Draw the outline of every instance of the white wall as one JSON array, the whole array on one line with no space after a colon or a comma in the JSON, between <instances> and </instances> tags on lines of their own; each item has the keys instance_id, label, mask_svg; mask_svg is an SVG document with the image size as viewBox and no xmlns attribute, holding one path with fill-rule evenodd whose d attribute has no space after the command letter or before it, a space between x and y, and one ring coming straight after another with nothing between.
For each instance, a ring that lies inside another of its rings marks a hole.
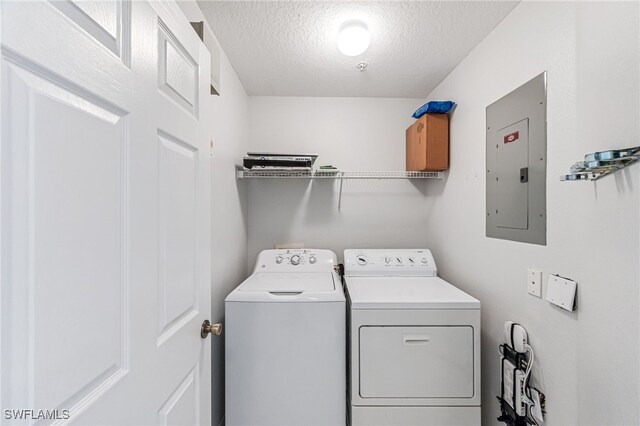
<instances>
[{"instance_id":1,"label":"white wall","mask_svg":"<svg viewBox=\"0 0 640 426\"><path fill-rule=\"evenodd\" d=\"M347 247L431 247L442 275L483 301L483 424L496 424L499 381L497 348L504 320L513 319L527 326L539 360L534 378L547 394L548 425L598 424L639 424L640 294L639 165L594 183L560 182L557 178L587 152L638 144L640 113L639 109L638 4L522 2L429 97L453 99L459 103L451 122L451 169L445 181L345 181L342 212L337 211L338 183L272 180L235 182L233 167L248 149L283 151L318 151L318 164L333 164L344 170L402 170L404 166L404 130L411 122L409 115L421 102L414 99L388 99L247 97L225 56L222 66L222 97L211 97L216 112L211 120L215 148L213 160L213 234L214 264L212 290L214 321L221 318L223 298L253 266L257 252L279 242L299 242L340 252ZM544 247L485 238L484 123L486 106L544 70L548 70L548 245ZM564 312L526 294L525 277L527 265L571 278L579 281L579 307L576 313ZM214 422L222 411L222 390L214 387ZM222 372L221 346L214 341L214 374ZM213 378L221 387L220 375Z\"/></svg>"},{"instance_id":2,"label":"white wall","mask_svg":"<svg viewBox=\"0 0 640 426\"><path fill-rule=\"evenodd\" d=\"M249 188L249 246L248 267L252 268L259 251L273 247L277 243L302 242L308 247L333 249L340 259L345 248L364 247L423 247L427 242L424 223L429 214L425 200L429 195L429 181L344 181L342 210L338 211L338 182L331 181L285 180L266 180L243 181ZM405 130L412 122L410 115L421 102L415 99L274 97L250 97L250 148L256 150L283 152L315 152L319 154L316 165L331 164L343 170L405 170Z\"/></svg>"},{"instance_id":3,"label":"white wall","mask_svg":"<svg viewBox=\"0 0 640 426\"><path fill-rule=\"evenodd\" d=\"M238 185L235 176L235 168L247 150L248 139L247 118L249 111L247 94L224 53L221 59L221 85L220 96L209 96L206 101L211 102L212 117L203 117L209 124L210 133L214 146L212 160L212 249L211 322L224 321L224 297L246 277L247 235L247 191L242 185ZM224 339L215 337L211 339L212 346L212 424L219 424L224 413ZM204 17L195 2L179 1L179 5L191 21L205 21ZM211 29L206 25L209 36L213 37Z\"/></svg>"},{"instance_id":4,"label":"white wall","mask_svg":"<svg viewBox=\"0 0 640 426\"><path fill-rule=\"evenodd\" d=\"M247 220L247 190L239 185L235 177L236 165L247 150L248 136L246 125L248 110L248 99L243 87L227 59L224 55L221 64L221 96L212 98L213 104L213 114L211 120L214 149L212 161L212 288L211 292L212 308L212 321L223 321L224 309L224 300L228 293L246 278L247 236L248 225ZM213 404L214 421L221 418L224 412L224 348L221 341L214 345L213 369L214 373L214 389L220 392L215 392Z\"/></svg>"},{"instance_id":5,"label":"white wall","mask_svg":"<svg viewBox=\"0 0 640 426\"><path fill-rule=\"evenodd\" d=\"M548 425L640 424L639 329L639 215L640 165L636 165L596 182L560 182L558 177L589 152L639 144L639 3L586 3L522 2L428 97L452 99L460 103L451 120L451 169L447 180L439 183L425 203L430 213L421 219L442 275L482 301L483 351L483 425L495 424L499 376L498 349L503 321L516 320L528 329L537 358L535 380L547 395ZM546 247L485 238L485 107L546 69L548 73L548 161L547 187L548 243ZM545 271L544 296L547 272L575 279L578 283L578 312L568 313L527 294L525 284L528 265Z\"/></svg>"}]
</instances>

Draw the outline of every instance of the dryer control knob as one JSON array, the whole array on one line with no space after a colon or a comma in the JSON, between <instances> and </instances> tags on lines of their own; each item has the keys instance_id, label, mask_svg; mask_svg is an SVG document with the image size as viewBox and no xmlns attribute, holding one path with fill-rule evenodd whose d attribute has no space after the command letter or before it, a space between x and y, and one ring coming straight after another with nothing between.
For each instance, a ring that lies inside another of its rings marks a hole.
<instances>
[{"instance_id":1,"label":"dryer control knob","mask_svg":"<svg viewBox=\"0 0 640 426\"><path fill-rule=\"evenodd\" d=\"M281 264L283 260L283 257L279 255L276 258L276 262L277 264Z\"/></svg>"},{"instance_id":2,"label":"dryer control knob","mask_svg":"<svg viewBox=\"0 0 640 426\"><path fill-rule=\"evenodd\" d=\"M356 257L356 262L357 260L358 265L364 266L367 265L368 261L367 257L364 255L360 255Z\"/></svg>"},{"instance_id":3,"label":"dryer control knob","mask_svg":"<svg viewBox=\"0 0 640 426\"><path fill-rule=\"evenodd\" d=\"M427 259L426 257L422 257L421 260L421 261L423 264L427 264Z\"/></svg>"},{"instance_id":4,"label":"dryer control knob","mask_svg":"<svg viewBox=\"0 0 640 426\"><path fill-rule=\"evenodd\" d=\"M310 264L315 264L317 260L315 256L310 256L309 261Z\"/></svg>"},{"instance_id":5,"label":"dryer control knob","mask_svg":"<svg viewBox=\"0 0 640 426\"><path fill-rule=\"evenodd\" d=\"M292 265L298 265L300 262L300 256L296 254L296 255L291 256L290 260Z\"/></svg>"}]
</instances>

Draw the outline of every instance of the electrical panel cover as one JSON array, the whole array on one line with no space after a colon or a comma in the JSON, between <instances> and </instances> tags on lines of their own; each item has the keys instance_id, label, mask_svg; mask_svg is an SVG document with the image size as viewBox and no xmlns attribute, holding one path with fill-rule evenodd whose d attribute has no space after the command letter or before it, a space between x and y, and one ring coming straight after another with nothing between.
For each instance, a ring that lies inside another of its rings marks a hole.
<instances>
[{"instance_id":1,"label":"electrical panel cover","mask_svg":"<svg viewBox=\"0 0 640 426\"><path fill-rule=\"evenodd\" d=\"M486 112L486 163L487 169L486 192L486 235L490 237L537 244L546 245L546 71L487 107Z\"/></svg>"}]
</instances>

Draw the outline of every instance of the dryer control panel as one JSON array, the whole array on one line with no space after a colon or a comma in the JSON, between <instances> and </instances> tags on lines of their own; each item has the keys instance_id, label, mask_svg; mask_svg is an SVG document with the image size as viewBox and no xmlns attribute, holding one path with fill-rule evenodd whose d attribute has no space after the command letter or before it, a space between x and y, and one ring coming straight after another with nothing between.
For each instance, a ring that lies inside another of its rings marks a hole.
<instances>
[{"instance_id":1,"label":"dryer control panel","mask_svg":"<svg viewBox=\"0 0 640 426\"><path fill-rule=\"evenodd\" d=\"M437 269L430 250L426 249L348 249L344 251L345 275L356 276L437 276Z\"/></svg>"},{"instance_id":2,"label":"dryer control panel","mask_svg":"<svg viewBox=\"0 0 640 426\"><path fill-rule=\"evenodd\" d=\"M334 265L337 265L337 257L332 251L319 249L273 249L271 250L264 250L259 254L254 271L254 273L261 272L334 272Z\"/></svg>"}]
</instances>

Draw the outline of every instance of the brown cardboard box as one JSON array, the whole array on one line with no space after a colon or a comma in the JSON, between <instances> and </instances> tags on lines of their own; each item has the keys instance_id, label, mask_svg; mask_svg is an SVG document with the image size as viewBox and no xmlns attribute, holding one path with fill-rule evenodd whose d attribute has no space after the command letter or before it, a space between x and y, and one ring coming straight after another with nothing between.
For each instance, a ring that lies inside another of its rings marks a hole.
<instances>
[{"instance_id":1,"label":"brown cardboard box","mask_svg":"<svg viewBox=\"0 0 640 426\"><path fill-rule=\"evenodd\" d=\"M447 170L449 163L449 118L448 114L425 114L420 118L406 130L406 171L436 171Z\"/></svg>"}]
</instances>

